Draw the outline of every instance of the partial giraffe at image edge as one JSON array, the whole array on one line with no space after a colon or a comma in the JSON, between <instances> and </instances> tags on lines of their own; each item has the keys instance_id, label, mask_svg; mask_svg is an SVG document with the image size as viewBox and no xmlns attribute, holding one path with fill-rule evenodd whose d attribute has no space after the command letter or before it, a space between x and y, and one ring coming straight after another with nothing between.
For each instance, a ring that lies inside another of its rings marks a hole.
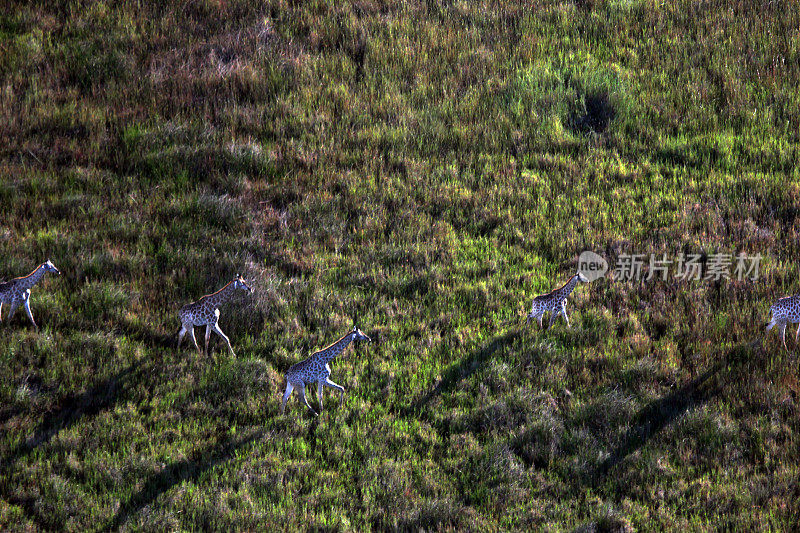
<instances>
[{"instance_id":1,"label":"partial giraffe at image edge","mask_svg":"<svg viewBox=\"0 0 800 533\"><path fill-rule=\"evenodd\" d=\"M39 327L34 320L30 306L31 289L42 279L47 272L50 272L60 276L61 272L57 269L50 259L40 264L28 275L19 277L0 283L0 321L2 321L2 308L3 304L7 304L11 307L6 320L10 322L17 308L22 304L27 315L37 332Z\"/></svg>"},{"instance_id":2,"label":"partial giraffe at image edge","mask_svg":"<svg viewBox=\"0 0 800 533\"><path fill-rule=\"evenodd\" d=\"M780 338L785 350L788 351L785 336L786 329L789 323L798 323L798 328L795 337L795 343L797 344L800 334L800 295L781 297L770 308L772 315L770 322L766 325L766 331L771 330L774 326L779 326Z\"/></svg>"}]
</instances>

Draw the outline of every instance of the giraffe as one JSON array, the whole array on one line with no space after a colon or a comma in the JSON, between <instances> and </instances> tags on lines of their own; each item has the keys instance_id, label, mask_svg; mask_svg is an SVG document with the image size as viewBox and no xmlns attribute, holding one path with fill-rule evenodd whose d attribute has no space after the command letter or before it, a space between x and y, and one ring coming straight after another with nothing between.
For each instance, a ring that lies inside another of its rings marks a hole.
<instances>
[{"instance_id":1,"label":"giraffe","mask_svg":"<svg viewBox=\"0 0 800 533\"><path fill-rule=\"evenodd\" d=\"M370 338L354 326L353 330L348 333L332 344L313 354L308 358L290 367L286 375L287 386L282 401L281 414L284 414L286 404L295 387L299 389L300 396L305 405L316 417L318 413L309 405L305 393L306 383L312 384L317 382L317 395L321 412L323 408L323 385L340 391L340 407L343 402L344 388L329 379L331 371L329 363L338 355L353 341L365 340L371 342Z\"/></svg>"},{"instance_id":2,"label":"giraffe","mask_svg":"<svg viewBox=\"0 0 800 533\"><path fill-rule=\"evenodd\" d=\"M551 315L548 327L552 327L555 320L559 314L564 316L568 327L570 327L569 320L566 311L566 299L574 289L579 281L585 283L590 282L582 273L578 272L560 288L534 298L531 311L526 318L528 323L537 317L541 328L544 313L550 311Z\"/></svg>"},{"instance_id":3,"label":"giraffe","mask_svg":"<svg viewBox=\"0 0 800 533\"><path fill-rule=\"evenodd\" d=\"M798 323L798 329L796 335L796 344L800 335L800 295L784 297L778 300L771 306L772 318L765 329L768 331L777 325L780 327L780 334L784 349L788 350L785 339L785 332L788 323Z\"/></svg>"},{"instance_id":4,"label":"giraffe","mask_svg":"<svg viewBox=\"0 0 800 533\"><path fill-rule=\"evenodd\" d=\"M0 284L0 319L1 321L2 307L3 304L10 304L10 310L7 320L10 320L18 307L22 304L31 322L38 332L39 328L35 322L30 307L30 300L31 288L38 283L47 272L51 272L60 275L60 272L49 259L47 261L37 266L28 276L18 277Z\"/></svg>"},{"instance_id":5,"label":"giraffe","mask_svg":"<svg viewBox=\"0 0 800 533\"><path fill-rule=\"evenodd\" d=\"M236 289L242 289L251 294L252 290L238 273L233 279L222 288L216 292L202 297L196 301L183 306L178 313L181 324L181 328L178 335L178 348L187 332L202 356L202 351L198 345L194 333L194 326L206 326L205 343L207 355L209 351L209 341L212 330L225 340L233 356L235 355L229 339L219 327L218 322L220 314L219 306L229 300Z\"/></svg>"}]
</instances>

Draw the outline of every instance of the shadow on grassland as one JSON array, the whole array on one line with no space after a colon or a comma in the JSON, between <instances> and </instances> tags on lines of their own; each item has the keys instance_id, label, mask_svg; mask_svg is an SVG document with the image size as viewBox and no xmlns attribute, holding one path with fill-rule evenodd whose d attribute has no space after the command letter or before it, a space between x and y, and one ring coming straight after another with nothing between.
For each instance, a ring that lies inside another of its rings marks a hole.
<instances>
[{"instance_id":1,"label":"shadow on grassland","mask_svg":"<svg viewBox=\"0 0 800 533\"><path fill-rule=\"evenodd\" d=\"M215 445L194 451L190 456L183 460L171 464L159 472L150 476L145 482L141 489L125 502L121 503L119 510L106 529L111 530L117 530L124 524L127 519L155 501L158 497L184 481L196 481L202 474L233 457L236 451L263 437L266 433L261 430L250 435L233 440L229 438Z\"/></svg>"},{"instance_id":2,"label":"shadow on grassland","mask_svg":"<svg viewBox=\"0 0 800 533\"><path fill-rule=\"evenodd\" d=\"M118 322L117 327L118 332L151 348L159 348L167 350L175 350L177 346L177 342L180 326L176 313L174 317L166 318L163 323L149 324L144 324L138 321L127 318L123 318ZM182 347L189 347L194 350L191 339L185 338ZM195 332L200 334L201 339L205 328L201 328Z\"/></svg>"},{"instance_id":3,"label":"shadow on grassland","mask_svg":"<svg viewBox=\"0 0 800 533\"><path fill-rule=\"evenodd\" d=\"M499 351L512 344L521 334L521 330L515 330L506 333L494 339L482 348L475 354L451 365L445 372L440 382L429 392L401 411L401 416L409 415L422 409L436 397L452 391L477 371Z\"/></svg>"},{"instance_id":4,"label":"shadow on grassland","mask_svg":"<svg viewBox=\"0 0 800 533\"><path fill-rule=\"evenodd\" d=\"M53 409L42 415L40 423L33 429L33 434L0 457L0 473L4 477L12 475L13 468L17 461L42 445L46 444L56 435L63 430L67 430L84 419L91 418L112 407L123 399L129 383L136 382L143 374L139 365L132 365L96 383L90 388L81 393L71 394L60 400ZM11 483L0 484L0 497L13 505L21 507L29 518L41 529L58 529L64 524L50 523L50 517L43 516L34 499L20 496Z\"/></svg>"},{"instance_id":5,"label":"shadow on grassland","mask_svg":"<svg viewBox=\"0 0 800 533\"><path fill-rule=\"evenodd\" d=\"M59 401L56 407L43 415L40 423L33 429L33 435L13 448L0 459L0 465L4 469L13 465L16 460L30 452L40 445L45 444L55 435L61 431L69 428L84 418L92 417L116 404L126 389L125 382L140 378L142 374L139 364L128 367L96 383L90 388L81 393L69 395Z\"/></svg>"},{"instance_id":6,"label":"shadow on grassland","mask_svg":"<svg viewBox=\"0 0 800 533\"><path fill-rule=\"evenodd\" d=\"M608 458L599 465L595 472L594 479L596 483L602 482L614 467L623 461L629 456L642 448L663 429L675 421L692 408L705 403L721 392L725 384L730 380L740 378L739 371L743 363L754 360L755 349L760 347L760 340L751 343L739 345L733 348L720 360L703 373L669 394L650 403L641 409L634 417L632 426Z\"/></svg>"},{"instance_id":7,"label":"shadow on grassland","mask_svg":"<svg viewBox=\"0 0 800 533\"><path fill-rule=\"evenodd\" d=\"M22 409L16 406L10 406L6 407L0 408L0 425L4 424L14 417L22 413Z\"/></svg>"}]
</instances>

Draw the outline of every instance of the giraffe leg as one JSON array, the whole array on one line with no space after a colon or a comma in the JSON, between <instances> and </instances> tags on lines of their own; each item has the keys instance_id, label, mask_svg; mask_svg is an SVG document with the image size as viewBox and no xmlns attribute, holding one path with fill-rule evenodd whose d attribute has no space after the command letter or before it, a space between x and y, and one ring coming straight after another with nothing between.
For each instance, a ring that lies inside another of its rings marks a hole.
<instances>
[{"instance_id":1,"label":"giraffe leg","mask_svg":"<svg viewBox=\"0 0 800 533\"><path fill-rule=\"evenodd\" d=\"M2 322L2 310L3 302L0 302L0 322Z\"/></svg>"},{"instance_id":2,"label":"giraffe leg","mask_svg":"<svg viewBox=\"0 0 800 533\"><path fill-rule=\"evenodd\" d=\"M229 339L221 330L218 325L219 324L214 324L213 327L213 331L215 332L224 339L227 344L232 355L235 356L235 353L232 347Z\"/></svg>"},{"instance_id":3,"label":"giraffe leg","mask_svg":"<svg viewBox=\"0 0 800 533\"><path fill-rule=\"evenodd\" d=\"M198 351L202 356L202 352L203 353L198 344L195 335L194 331L194 327L193 325L189 327L188 332L190 337Z\"/></svg>"},{"instance_id":4,"label":"giraffe leg","mask_svg":"<svg viewBox=\"0 0 800 533\"><path fill-rule=\"evenodd\" d=\"M308 409L316 416L318 416L318 414L310 405L307 400L305 392L305 383L301 384L303 385L298 385L300 395L302 400Z\"/></svg>"},{"instance_id":5,"label":"giraffe leg","mask_svg":"<svg viewBox=\"0 0 800 533\"><path fill-rule=\"evenodd\" d=\"M798 323L798 327L796 335L796 339L795 341L797 345L798 339L799 337L800 339L800 323Z\"/></svg>"},{"instance_id":6,"label":"giraffe leg","mask_svg":"<svg viewBox=\"0 0 800 533\"><path fill-rule=\"evenodd\" d=\"M542 327L543 329L543 319L544 313L540 313L538 316L538 322L541 330Z\"/></svg>"},{"instance_id":7,"label":"giraffe leg","mask_svg":"<svg viewBox=\"0 0 800 533\"><path fill-rule=\"evenodd\" d=\"M788 349L786 345L785 337L785 333L787 325L785 321L781 323L781 324L780 334L784 349L788 351Z\"/></svg>"},{"instance_id":8,"label":"giraffe leg","mask_svg":"<svg viewBox=\"0 0 800 533\"><path fill-rule=\"evenodd\" d=\"M205 344L206 356L210 355L209 346L209 342L212 329L212 325L211 324L207 324L206 328L205 339Z\"/></svg>"},{"instance_id":9,"label":"giraffe leg","mask_svg":"<svg viewBox=\"0 0 800 533\"><path fill-rule=\"evenodd\" d=\"M328 378L326 378L324 382L319 382L328 387L336 389L340 392L340 408L343 403L343 398L345 390L343 387L335 383Z\"/></svg>"},{"instance_id":10,"label":"giraffe leg","mask_svg":"<svg viewBox=\"0 0 800 533\"><path fill-rule=\"evenodd\" d=\"M556 319L559 314L559 311L554 310L551 312L551 316L549 322L548 329L552 327Z\"/></svg>"},{"instance_id":11,"label":"giraffe leg","mask_svg":"<svg viewBox=\"0 0 800 533\"><path fill-rule=\"evenodd\" d=\"M30 300L26 299L23 305L27 315L35 328L38 332L39 328L38 326L35 322L30 308Z\"/></svg>"},{"instance_id":12,"label":"giraffe leg","mask_svg":"<svg viewBox=\"0 0 800 533\"><path fill-rule=\"evenodd\" d=\"M11 319L19 305L19 303L13 302L10 305L10 310L7 319L10 322Z\"/></svg>"},{"instance_id":13,"label":"giraffe leg","mask_svg":"<svg viewBox=\"0 0 800 533\"><path fill-rule=\"evenodd\" d=\"M571 327L566 311L565 304L565 300L561 305L561 312L560 310L561 315L563 315L567 323L567 327Z\"/></svg>"},{"instance_id":14,"label":"giraffe leg","mask_svg":"<svg viewBox=\"0 0 800 533\"><path fill-rule=\"evenodd\" d=\"M291 395L294 387L291 383L287 381L287 385L283 397L281 409L281 415L283 415L285 410L285 408L287 401Z\"/></svg>"},{"instance_id":15,"label":"giraffe leg","mask_svg":"<svg viewBox=\"0 0 800 533\"><path fill-rule=\"evenodd\" d=\"M187 331L187 326L182 324L181 328L178 335L177 347L180 348L180 345Z\"/></svg>"},{"instance_id":16,"label":"giraffe leg","mask_svg":"<svg viewBox=\"0 0 800 533\"><path fill-rule=\"evenodd\" d=\"M323 410L323 382L318 380L317 385L317 395L319 404L320 414Z\"/></svg>"}]
</instances>

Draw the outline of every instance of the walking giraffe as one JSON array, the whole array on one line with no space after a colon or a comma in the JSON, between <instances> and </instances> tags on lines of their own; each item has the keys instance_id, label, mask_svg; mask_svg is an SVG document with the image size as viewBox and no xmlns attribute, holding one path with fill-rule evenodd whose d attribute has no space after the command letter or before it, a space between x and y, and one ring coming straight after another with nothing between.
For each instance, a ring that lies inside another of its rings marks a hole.
<instances>
[{"instance_id":1,"label":"walking giraffe","mask_svg":"<svg viewBox=\"0 0 800 533\"><path fill-rule=\"evenodd\" d=\"M197 343L194 333L194 326L206 326L205 342L206 354L209 354L209 341L212 330L225 340L232 355L236 356L229 339L222 331L218 324L220 313L219 306L229 300L236 289L242 289L251 294L252 290L238 273L233 279L222 288L216 292L202 297L198 300L182 307L179 312L179 316L181 323L181 328L178 335L178 348L187 332L202 356L202 352Z\"/></svg>"},{"instance_id":2,"label":"walking giraffe","mask_svg":"<svg viewBox=\"0 0 800 533\"><path fill-rule=\"evenodd\" d=\"M538 296L534 298L531 311L526 318L528 323L537 317L541 328L544 312L552 312L549 323L548 328L552 326L558 315L563 315L569 328L570 326L565 307L567 298L579 282L585 283L589 281L582 273L578 272L560 288L546 294Z\"/></svg>"},{"instance_id":3,"label":"walking giraffe","mask_svg":"<svg viewBox=\"0 0 800 533\"><path fill-rule=\"evenodd\" d=\"M35 322L30 307L30 302L31 288L38 283L47 272L51 272L60 275L60 272L50 260L37 266L28 276L15 278L6 282L0 283L0 321L2 313L2 304L10 304L10 311L7 319L9 322L17 308L22 304L31 322L38 332L39 328Z\"/></svg>"},{"instance_id":4,"label":"walking giraffe","mask_svg":"<svg viewBox=\"0 0 800 533\"><path fill-rule=\"evenodd\" d=\"M767 332L776 325L780 326L780 335L784 348L788 351L785 339L785 332L788 323L798 323L798 329L796 335L796 344L800 335L800 295L784 297L778 300L771 306L772 318L766 328Z\"/></svg>"},{"instance_id":5,"label":"walking giraffe","mask_svg":"<svg viewBox=\"0 0 800 533\"><path fill-rule=\"evenodd\" d=\"M286 375L287 386L282 401L281 414L284 414L286 404L295 387L299 389L300 397L311 412L316 416L317 414L308 402L305 393L306 383L312 384L317 382L317 395L321 412L323 408L322 390L324 386L336 389L340 392L340 407L343 402L344 388L329 379L331 371L329 363L347 347L351 342L365 340L371 343L371 339L354 326L353 330L329 346L313 354L308 358L290 367Z\"/></svg>"}]
</instances>

